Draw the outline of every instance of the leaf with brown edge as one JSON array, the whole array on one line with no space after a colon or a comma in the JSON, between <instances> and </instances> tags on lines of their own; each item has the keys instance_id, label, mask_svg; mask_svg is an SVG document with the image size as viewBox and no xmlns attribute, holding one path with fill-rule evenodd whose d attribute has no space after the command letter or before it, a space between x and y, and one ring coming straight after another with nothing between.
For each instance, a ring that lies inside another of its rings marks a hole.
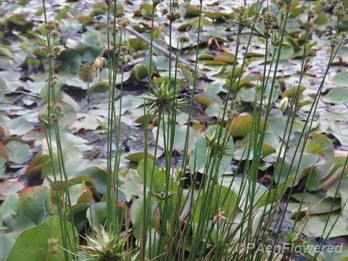
<instances>
[{"instance_id":1,"label":"leaf with brown edge","mask_svg":"<svg viewBox=\"0 0 348 261\"><path fill-rule=\"evenodd\" d=\"M15 179L10 179L0 182L0 199L1 201L5 200L8 195L18 192L25 188L25 183L17 180Z\"/></svg>"},{"instance_id":2,"label":"leaf with brown edge","mask_svg":"<svg viewBox=\"0 0 348 261\"><path fill-rule=\"evenodd\" d=\"M133 162L139 162L145 158L145 153L141 151L140 152L136 152L130 153L124 158L128 160L129 160ZM147 158L153 160L156 158L150 153L147 153Z\"/></svg>"},{"instance_id":3,"label":"leaf with brown edge","mask_svg":"<svg viewBox=\"0 0 348 261\"><path fill-rule=\"evenodd\" d=\"M287 98L292 98L300 94L307 89L305 88L307 87L301 86L294 86L284 91L282 95L282 98L289 97Z\"/></svg>"},{"instance_id":4,"label":"leaf with brown edge","mask_svg":"<svg viewBox=\"0 0 348 261\"><path fill-rule=\"evenodd\" d=\"M216 57L215 57L214 61L218 62L222 62L226 64L233 64L235 59L235 55L232 53L224 52L222 53Z\"/></svg>"},{"instance_id":5,"label":"leaf with brown edge","mask_svg":"<svg viewBox=\"0 0 348 261\"><path fill-rule=\"evenodd\" d=\"M50 160L49 155L46 155L42 156L42 152L39 153L35 155L35 156L30 163L25 172L24 175L28 177L29 179L40 178L41 174L41 171L44 165Z\"/></svg>"},{"instance_id":6,"label":"leaf with brown edge","mask_svg":"<svg viewBox=\"0 0 348 261\"><path fill-rule=\"evenodd\" d=\"M5 136L3 137L8 137L9 133L8 134L8 129L7 128L4 124L0 123L0 135Z\"/></svg>"},{"instance_id":7,"label":"leaf with brown edge","mask_svg":"<svg viewBox=\"0 0 348 261\"><path fill-rule=\"evenodd\" d=\"M343 166L341 166L322 184L322 188L325 192L326 191L331 187L333 186L333 184L337 182L341 177L345 171L346 167L348 169L347 167Z\"/></svg>"},{"instance_id":8,"label":"leaf with brown edge","mask_svg":"<svg viewBox=\"0 0 348 261\"><path fill-rule=\"evenodd\" d=\"M219 105L223 104L222 103L221 98L217 95L210 93L199 93L194 96L194 100L199 103L206 107L215 103Z\"/></svg>"},{"instance_id":9,"label":"leaf with brown edge","mask_svg":"<svg viewBox=\"0 0 348 261\"><path fill-rule=\"evenodd\" d=\"M245 137L248 133L252 132L254 128L253 123L254 120L252 115L242 115L234 118L232 120L228 125L228 131L231 133L232 137ZM265 123L265 122L263 117L261 117L258 132L262 131L263 128L265 124L266 124L266 131L269 127L267 123Z\"/></svg>"},{"instance_id":10,"label":"leaf with brown edge","mask_svg":"<svg viewBox=\"0 0 348 261\"><path fill-rule=\"evenodd\" d=\"M0 156L6 159L7 160L9 159L8 152L6 148L3 143L0 143Z\"/></svg>"},{"instance_id":11,"label":"leaf with brown edge","mask_svg":"<svg viewBox=\"0 0 348 261\"><path fill-rule=\"evenodd\" d=\"M263 145L262 143L262 157L265 157L270 155L276 152L276 149L272 146L264 143Z\"/></svg>"}]
</instances>

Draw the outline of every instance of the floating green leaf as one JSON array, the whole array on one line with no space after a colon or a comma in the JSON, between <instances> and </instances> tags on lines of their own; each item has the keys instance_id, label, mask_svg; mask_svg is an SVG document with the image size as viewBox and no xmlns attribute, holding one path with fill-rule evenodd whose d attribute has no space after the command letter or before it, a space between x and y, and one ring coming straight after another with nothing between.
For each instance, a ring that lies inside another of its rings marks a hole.
<instances>
[{"instance_id":1,"label":"floating green leaf","mask_svg":"<svg viewBox=\"0 0 348 261\"><path fill-rule=\"evenodd\" d=\"M132 70L131 69L131 74L129 80L131 81L142 82L148 75L148 67L144 64L136 64Z\"/></svg>"},{"instance_id":2,"label":"floating green leaf","mask_svg":"<svg viewBox=\"0 0 348 261\"><path fill-rule=\"evenodd\" d=\"M13 140L6 144L6 148L7 148L10 154L10 161L16 164L23 164L32 158L32 153L28 144L22 142L17 140Z\"/></svg>"},{"instance_id":3,"label":"floating green leaf","mask_svg":"<svg viewBox=\"0 0 348 261\"><path fill-rule=\"evenodd\" d=\"M146 167L145 164L145 160L140 161L139 165L138 166L137 171L139 175L142 179L146 186L154 192L154 193L161 194L164 190L166 183L166 176L164 172L160 171L158 167L156 166L154 161L150 159L146 159Z\"/></svg>"},{"instance_id":4,"label":"floating green leaf","mask_svg":"<svg viewBox=\"0 0 348 261\"><path fill-rule=\"evenodd\" d=\"M129 215L133 226L133 232L134 236L138 239L140 239L142 235L142 233L148 233L142 229L143 227L145 215L144 202L144 198L137 198L132 204ZM150 209L149 217L151 217L150 224L150 229L155 227L156 225L156 215L158 203L155 199L150 199L149 204L150 202Z\"/></svg>"},{"instance_id":5,"label":"floating green leaf","mask_svg":"<svg viewBox=\"0 0 348 261\"><path fill-rule=\"evenodd\" d=\"M125 159L135 162L139 162L145 158L145 153L143 152L132 152L134 153L129 153L126 157L125 155ZM154 160L154 156L150 153L147 153L147 158L153 160Z\"/></svg>"},{"instance_id":6,"label":"floating green leaf","mask_svg":"<svg viewBox=\"0 0 348 261\"><path fill-rule=\"evenodd\" d=\"M297 96L295 95L300 95L305 89L306 91L306 87L302 86L294 86L290 88L283 92L282 97L283 98L287 97L288 98L293 98Z\"/></svg>"},{"instance_id":7,"label":"floating green leaf","mask_svg":"<svg viewBox=\"0 0 348 261\"><path fill-rule=\"evenodd\" d=\"M342 236L348 236L347 225L347 221L345 217L340 216L336 213L330 213L328 214L316 215L310 216L307 221L299 224L298 230L305 234L308 238L330 238Z\"/></svg>"},{"instance_id":8,"label":"floating green leaf","mask_svg":"<svg viewBox=\"0 0 348 261\"><path fill-rule=\"evenodd\" d=\"M7 179L7 180L0 182L0 200L5 200L7 196L12 195L10 194L16 193L20 191L25 188L25 183L17 180L9 179Z\"/></svg>"},{"instance_id":9,"label":"floating green leaf","mask_svg":"<svg viewBox=\"0 0 348 261\"><path fill-rule=\"evenodd\" d=\"M7 19L7 27L11 30L15 29L16 30L23 32L27 32L33 29L34 25L35 24L31 21L27 20L28 14L29 13L18 13L20 14L15 14L11 16Z\"/></svg>"},{"instance_id":10,"label":"floating green leaf","mask_svg":"<svg viewBox=\"0 0 348 261\"><path fill-rule=\"evenodd\" d=\"M59 216L53 216L45 222L33 228L26 230L19 235L7 259L8 261L25 260L42 260L43 256L47 260L60 261L64 255L64 251L68 251L66 253L68 260L72 260L73 258L72 254L75 250L78 239L77 232L75 232L75 239L73 236L73 231L75 228L67 221L65 221L65 230L66 234L64 236L68 238L69 249L65 249L62 247L63 243L61 221Z\"/></svg>"},{"instance_id":11,"label":"floating green leaf","mask_svg":"<svg viewBox=\"0 0 348 261\"><path fill-rule=\"evenodd\" d=\"M344 87L348 87L348 72L346 71L342 71L338 73L332 78L333 83L334 83L339 86Z\"/></svg>"},{"instance_id":12,"label":"floating green leaf","mask_svg":"<svg viewBox=\"0 0 348 261\"><path fill-rule=\"evenodd\" d=\"M230 133L231 133L233 137L244 137L254 129L255 129L254 124L254 117L250 115L242 115L234 118L228 125L228 129ZM261 116L259 123L259 127L258 131L259 131L263 130L265 122L263 118ZM266 124L265 130L269 129L268 128L268 124Z\"/></svg>"},{"instance_id":13,"label":"floating green leaf","mask_svg":"<svg viewBox=\"0 0 348 261\"><path fill-rule=\"evenodd\" d=\"M91 205L88 209L86 213L89 224L94 231L99 231L100 227L105 225L106 216L107 216L106 202L99 202Z\"/></svg>"},{"instance_id":14,"label":"floating green leaf","mask_svg":"<svg viewBox=\"0 0 348 261\"><path fill-rule=\"evenodd\" d=\"M28 121L25 116L21 116L14 119L13 119L7 123L7 127L9 131L9 135L18 135L18 136L22 135L26 133L33 128L32 124L29 122Z\"/></svg>"},{"instance_id":15,"label":"floating green leaf","mask_svg":"<svg viewBox=\"0 0 348 261\"><path fill-rule=\"evenodd\" d=\"M208 196L201 194L195 202L194 219L195 222L203 222L200 217L206 217L207 220L214 220L214 216L216 216L222 212L224 217L229 217L235 213L233 212L238 210L238 200L237 202L238 196L234 191L223 185L214 185L210 188L213 194L210 198L209 196L210 202L206 202L203 204L204 199ZM202 213L203 212L206 214L202 215Z\"/></svg>"},{"instance_id":16,"label":"floating green leaf","mask_svg":"<svg viewBox=\"0 0 348 261\"><path fill-rule=\"evenodd\" d=\"M329 90L328 94L327 94L323 97L323 101L327 103L340 104L344 103L348 103L348 88L334 88ZM347 79L348 81L348 76Z\"/></svg>"},{"instance_id":17,"label":"floating green leaf","mask_svg":"<svg viewBox=\"0 0 348 261\"><path fill-rule=\"evenodd\" d=\"M305 192L307 193L297 193L290 195L300 203L290 203L288 209L288 210L292 211L292 209L298 208L300 204L308 209L306 214L312 215L317 214L322 214L326 213L333 212L340 209L341 207L340 200L327 197L324 193L319 192L315 193L311 193Z\"/></svg>"},{"instance_id":18,"label":"floating green leaf","mask_svg":"<svg viewBox=\"0 0 348 261\"><path fill-rule=\"evenodd\" d=\"M326 135L320 134L314 134L310 140L308 140L305 148L305 152L318 154L328 159L334 156L335 150L334 146L330 139L325 136Z\"/></svg>"}]
</instances>

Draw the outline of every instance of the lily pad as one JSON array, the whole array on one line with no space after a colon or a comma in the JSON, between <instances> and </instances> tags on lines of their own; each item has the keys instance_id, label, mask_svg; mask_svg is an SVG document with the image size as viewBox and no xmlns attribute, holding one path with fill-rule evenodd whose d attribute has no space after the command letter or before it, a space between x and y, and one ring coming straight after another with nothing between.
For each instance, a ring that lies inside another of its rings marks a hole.
<instances>
[{"instance_id":1,"label":"lily pad","mask_svg":"<svg viewBox=\"0 0 348 261\"><path fill-rule=\"evenodd\" d=\"M219 105L223 104L222 103L221 99L218 95L210 93L199 93L194 96L194 100L206 107L207 107L215 103Z\"/></svg>"},{"instance_id":2,"label":"lily pad","mask_svg":"<svg viewBox=\"0 0 348 261\"><path fill-rule=\"evenodd\" d=\"M305 192L307 193L300 193L292 194L291 196L301 203L290 203L288 206L288 210L292 211L292 209L296 209L300 204L304 207L308 208L307 214L313 215L314 214L322 214L332 212L341 209L340 200L326 197L326 195L325 194L317 193L311 193Z\"/></svg>"},{"instance_id":3,"label":"lily pad","mask_svg":"<svg viewBox=\"0 0 348 261\"><path fill-rule=\"evenodd\" d=\"M153 193L161 194L161 193L164 188L165 183L166 185L166 176L164 172L160 171L153 160L148 159L147 158L146 163L146 165L144 160L140 161L139 165L138 166L137 171L139 175L146 184L145 185L153 191Z\"/></svg>"},{"instance_id":4,"label":"lily pad","mask_svg":"<svg viewBox=\"0 0 348 261\"><path fill-rule=\"evenodd\" d=\"M194 213L194 221L198 223L199 222L203 222L200 218L204 217L208 219L214 219L214 216L220 211L224 213L224 216L228 217L234 214L233 211L239 209L235 207L238 205L238 198L237 193L232 190L227 186L221 185L215 185L211 188L213 194L210 199L211 199L208 209L204 202L207 196L201 194L198 198L195 203L196 207ZM202 213L203 212L206 214L202 215Z\"/></svg>"},{"instance_id":5,"label":"lily pad","mask_svg":"<svg viewBox=\"0 0 348 261\"><path fill-rule=\"evenodd\" d=\"M144 199L142 198L138 198L132 203L129 214L131 222L133 226L133 233L135 237L135 238L140 239L142 235L143 231L143 227L145 211L144 206ZM151 218L150 225L149 223L150 228L156 226L156 215L158 203L155 199L151 199L149 203L150 203L150 211L149 215Z\"/></svg>"},{"instance_id":6,"label":"lily pad","mask_svg":"<svg viewBox=\"0 0 348 261\"><path fill-rule=\"evenodd\" d=\"M32 158L32 153L29 146L27 144L17 140L14 140L7 143L6 148L8 149L10 156L10 161L18 165L23 164Z\"/></svg>"},{"instance_id":7,"label":"lily pad","mask_svg":"<svg viewBox=\"0 0 348 261\"><path fill-rule=\"evenodd\" d=\"M141 178L136 171L136 170L132 169L128 169L128 170L123 171L119 174L120 186L119 188L121 192L125 195L126 202L131 202L131 200L135 197L140 197L143 195L144 191L143 184Z\"/></svg>"},{"instance_id":8,"label":"lily pad","mask_svg":"<svg viewBox=\"0 0 348 261\"><path fill-rule=\"evenodd\" d=\"M348 88L334 88L329 90L328 94L323 97L323 101L327 103L337 104L348 103ZM348 81L348 76L347 79Z\"/></svg>"},{"instance_id":9,"label":"lily pad","mask_svg":"<svg viewBox=\"0 0 348 261\"><path fill-rule=\"evenodd\" d=\"M56 216L53 216L43 223L37 226L27 230L20 234L15 243L7 259L8 261L23 260L39 260L43 257L47 258L47 260L61 260L66 253L67 260L72 260L72 254L75 249L75 245L78 240L77 232L75 232L75 239L73 236L73 230L75 229L69 222L65 221L65 227L64 229L65 233L64 237L68 238L67 242L71 242L68 250L61 247L63 244L62 230L60 217Z\"/></svg>"},{"instance_id":10,"label":"lily pad","mask_svg":"<svg viewBox=\"0 0 348 261\"><path fill-rule=\"evenodd\" d=\"M86 213L87 213L87 217L89 224L93 230L94 231L99 231L100 227L100 226L104 226L107 214L106 202L99 202L91 205L88 209Z\"/></svg>"},{"instance_id":11,"label":"lily pad","mask_svg":"<svg viewBox=\"0 0 348 261\"><path fill-rule=\"evenodd\" d=\"M308 140L305 148L305 152L318 154L328 159L334 156L335 150L334 146L330 139L325 136L326 135L320 134L314 134L310 140Z\"/></svg>"},{"instance_id":12,"label":"lily pad","mask_svg":"<svg viewBox=\"0 0 348 261\"><path fill-rule=\"evenodd\" d=\"M25 185L24 183L17 180L11 179L10 179L0 182L0 200L5 200L7 196L20 191L23 189L24 189Z\"/></svg>"},{"instance_id":13,"label":"lily pad","mask_svg":"<svg viewBox=\"0 0 348 261\"><path fill-rule=\"evenodd\" d=\"M220 176L224 174L228 170L230 166L231 160L234 150L234 144L232 139L228 140L227 134L225 129L215 126L210 126L206 131L204 135L199 137L195 146L190 156L189 165L192 173L199 172L205 174L205 173L216 172ZM211 165L209 159L213 157L217 159L218 168ZM221 132L218 132L220 128Z\"/></svg>"},{"instance_id":14,"label":"lily pad","mask_svg":"<svg viewBox=\"0 0 348 261\"><path fill-rule=\"evenodd\" d=\"M139 162L145 158L145 153L143 152L132 152L134 153L129 153L126 157L125 155L125 159L135 162ZM147 153L147 158L150 159L154 160L155 159L153 155L151 153Z\"/></svg>"},{"instance_id":15,"label":"lily pad","mask_svg":"<svg viewBox=\"0 0 348 261\"><path fill-rule=\"evenodd\" d=\"M44 155L44 157L40 151L33 159L32 159L28 167L27 167L24 175L28 177L30 179L36 178L40 178L41 176L41 172L44 165L47 164L48 161L50 161L49 155Z\"/></svg>"},{"instance_id":16,"label":"lily pad","mask_svg":"<svg viewBox=\"0 0 348 261\"><path fill-rule=\"evenodd\" d=\"M7 127L9 132L9 135L16 135L20 136L26 133L33 128L32 124L29 122L27 120L25 116L21 116L14 119L13 119L7 123Z\"/></svg>"},{"instance_id":17,"label":"lily pad","mask_svg":"<svg viewBox=\"0 0 348 261\"><path fill-rule=\"evenodd\" d=\"M144 64L136 64L132 70L129 78L130 81L142 82L147 76L148 78L148 67Z\"/></svg>"},{"instance_id":18,"label":"lily pad","mask_svg":"<svg viewBox=\"0 0 348 261\"><path fill-rule=\"evenodd\" d=\"M35 24L31 21L27 20L28 14L29 13L18 13L20 14L15 14L11 16L7 19L7 27L11 30L17 30L23 32L27 32L33 29L34 25Z\"/></svg>"},{"instance_id":19,"label":"lily pad","mask_svg":"<svg viewBox=\"0 0 348 261\"><path fill-rule=\"evenodd\" d=\"M303 86L294 86L290 88L283 92L282 97L283 98L287 97L288 98L293 98L300 94L307 89Z\"/></svg>"},{"instance_id":20,"label":"lily pad","mask_svg":"<svg viewBox=\"0 0 348 261\"><path fill-rule=\"evenodd\" d=\"M230 133L231 133L233 137L244 137L254 129L255 129L254 124L254 117L250 115L242 115L234 118L228 125L228 129ZM263 118L261 117L260 119L258 132L259 131L263 129L265 122ZM266 122L266 130L268 129L268 125Z\"/></svg>"},{"instance_id":21,"label":"lily pad","mask_svg":"<svg viewBox=\"0 0 348 261\"><path fill-rule=\"evenodd\" d=\"M5 174L6 165L5 164L7 163L7 159L1 156L0 157L0 178L3 178Z\"/></svg>"},{"instance_id":22,"label":"lily pad","mask_svg":"<svg viewBox=\"0 0 348 261\"><path fill-rule=\"evenodd\" d=\"M347 225L347 221L345 217L340 216L336 213L329 213L331 214L316 215L310 216L306 222L300 224L298 229L308 237L311 238L320 238L318 237L326 238L330 238L342 236L348 236Z\"/></svg>"},{"instance_id":23,"label":"lily pad","mask_svg":"<svg viewBox=\"0 0 348 261\"><path fill-rule=\"evenodd\" d=\"M348 87L348 72L346 71L342 71L338 73L333 77L332 81L334 81L332 82L339 86L344 87Z\"/></svg>"}]
</instances>

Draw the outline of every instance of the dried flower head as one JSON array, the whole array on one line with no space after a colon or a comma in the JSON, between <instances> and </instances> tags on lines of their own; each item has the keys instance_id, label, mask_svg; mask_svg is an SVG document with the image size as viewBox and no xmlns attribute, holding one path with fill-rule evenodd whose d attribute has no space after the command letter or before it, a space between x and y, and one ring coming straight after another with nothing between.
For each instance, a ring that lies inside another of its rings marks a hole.
<instances>
[{"instance_id":1,"label":"dried flower head","mask_svg":"<svg viewBox=\"0 0 348 261\"><path fill-rule=\"evenodd\" d=\"M52 113L50 117L51 117L51 121L54 123L58 123L59 119L56 114L54 114Z\"/></svg>"},{"instance_id":2,"label":"dried flower head","mask_svg":"<svg viewBox=\"0 0 348 261\"><path fill-rule=\"evenodd\" d=\"M120 53L126 54L130 51L129 50L128 46L124 45L123 44L120 48Z\"/></svg>"},{"instance_id":3,"label":"dried flower head","mask_svg":"<svg viewBox=\"0 0 348 261\"><path fill-rule=\"evenodd\" d=\"M220 222L227 219L226 218L224 215L223 215L225 211L220 208L218 210L218 214L213 217L213 223Z\"/></svg>"},{"instance_id":4,"label":"dried flower head","mask_svg":"<svg viewBox=\"0 0 348 261\"><path fill-rule=\"evenodd\" d=\"M311 20L315 18L318 14L315 10L311 10L308 12L308 16L309 20Z\"/></svg>"},{"instance_id":5,"label":"dried flower head","mask_svg":"<svg viewBox=\"0 0 348 261\"><path fill-rule=\"evenodd\" d=\"M251 28L253 25L253 21L251 17L248 17L247 10L245 7L240 7L238 10L238 20L240 29L238 30L242 31L245 28Z\"/></svg>"},{"instance_id":6,"label":"dried flower head","mask_svg":"<svg viewBox=\"0 0 348 261\"><path fill-rule=\"evenodd\" d=\"M55 59L61 52L61 48L58 46L53 46L52 49L52 54Z\"/></svg>"},{"instance_id":7,"label":"dried flower head","mask_svg":"<svg viewBox=\"0 0 348 261\"><path fill-rule=\"evenodd\" d=\"M45 29L50 31L55 30L59 30L59 25L57 21L53 20L49 21L48 21L46 25L45 23Z\"/></svg>"},{"instance_id":8,"label":"dried flower head","mask_svg":"<svg viewBox=\"0 0 348 261\"><path fill-rule=\"evenodd\" d=\"M181 18L181 17L180 13L176 12L171 12L167 14L167 17L170 22L173 22Z\"/></svg>"},{"instance_id":9,"label":"dried flower head","mask_svg":"<svg viewBox=\"0 0 348 261\"><path fill-rule=\"evenodd\" d=\"M339 40L337 34L333 34L329 36L330 44L331 48L333 48L333 49L339 44Z\"/></svg>"},{"instance_id":10,"label":"dried flower head","mask_svg":"<svg viewBox=\"0 0 348 261\"><path fill-rule=\"evenodd\" d=\"M347 10L343 4L341 3L339 4L338 4L335 6L333 10L333 14L337 16L340 21L347 13Z\"/></svg>"},{"instance_id":11,"label":"dried flower head","mask_svg":"<svg viewBox=\"0 0 348 261\"><path fill-rule=\"evenodd\" d=\"M278 24L278 20L275 14L271 12L266 12L263 16L263 22L265 26L265 30L266 32L270 32L274 30L274 28L276 28Z\"/></svg>"},{"instance_id":12,"label":"dried flower head","mask_svg":"<svg viewBox=\"0 0 348 261\"><path fill-rule=\"evenodd\" d=\"M130 21L126 19L123 19L120 23L121 28L123 28L129 25L130 23Z\"/></svg>"},{"instance_id":13,"label":"dried flower head","mask_svg":"<svg viewBox=\"0 0 348 261\"><path fill-rule=\"evenodd\" d=\"M173 4L173 8L179 8L179 2L178 1L174 1Z\"/></svg>"},{"instance_id":14,"label":"dried flower head","mask_svg":"<svg viewBox=\"0 0 348 261\"><path fill-rule=\"evenodd\" d=\"M64 115L64 112L63 107L59 104L58 104L55 106L55 110L58 116L59 115L61 117L65 116Z\"/></svg>"},{"instance_id":15,"label":"dried flower head","mask_svg":"<svg viewBox=\"0 0 348 261\"><path fill-rule=\"evenodd\" d=\"M188 43L190 41L190 37L189 39L188 35L184 34L182 35L180 35L179 40L181 43Z\"/></svg>"},{"instance_id":16,"label":"dried flower head","mask_svg":"<svg viewBox=\"0 0 348 261\"><path fill-rule=\"evenodd\" d=\"M81 80L87 83L92 83L96 75L96 68L91 65L86 65L88 64L81 66L77 73Z\"/></svg>"},{"instance_id":17,"label":"dried flower head","mask_svg":"<svg viewBox=\"0 0 348 261\"><path fill-rule=\"evenodd\" d=\"M50 36L54 38L60 38L61 34L60 33L57 29L54 29L50 31Z\"/></svg>"},{"instance_id":18,"label":"dried flower head","mask_svg":"<svg viewBox=\"0 0 348 261\"><path fill-rule=\"evenodd\" d=\"M161 13L163 16L168 14L169 13L169 9L167 8L163 8L161 11Z\"/></svg>"}]
</instances>

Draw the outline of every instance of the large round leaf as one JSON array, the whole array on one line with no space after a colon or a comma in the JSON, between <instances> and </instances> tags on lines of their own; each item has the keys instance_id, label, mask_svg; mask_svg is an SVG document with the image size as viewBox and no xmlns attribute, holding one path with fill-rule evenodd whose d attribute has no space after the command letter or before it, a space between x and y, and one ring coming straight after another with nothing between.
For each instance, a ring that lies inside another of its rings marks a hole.
<instances>
[{"instance_id":1,"label":"large round leaf","mask_svg":"<svg viewBox=\"0 0 348 261\"><path fill-rule=\"evenodd\" d=\"M107 215L106 202L100 202L98 203L92 204L88 209L86 213L87 213L87 218L89 222L89 223L93 230L98 231L100 228L101 225L102 227L105 223L106 217Z\"/></svg>"},{"instance_id":2,"label":"large round leaf","mask_svg":"<svg viewBox=\"0 0 348 261\"><path fill-rule=\"evenodd\" d=\"M346 103L348 102L348 88L334 88L329 90L328 94L323 97L323 101L327 103L339 104Z\"/></svg>"},{"instance_id":3,"label":"large round leaf","mask_svg":"<svg viewBox=\"0 0 348 261\"><path fill-rule=\"evenodd\" d=\"M24 163L32 158L32 153L28 144L22 142L18 140L13 140L6 144L6 147L10 153L10 161L16 164L24 164Z\"/></svg>"},{"instance_id":4,"label":"large round leaf","mask_svg":"<svg viewBox=\"0 0 348 261\"><path fill-rule=\"evenodd\" d=\"M230 188L223 185L215 185L210 188L214 191L210 198L210 204L202 203L207 201L207 196L203 194L200 195L196 201L196 206L194 214L194 222L203 222L202 217L204 217L209 220L210 219L214 219L218 213L218 212L223 213L224 216L229 217L233 215L234 211L238 210L237 206L238 204L237 200L238 198L237 193L230 189ZM202 215L202 211L206 213L205 215Z\"/></svg>"},{"instance_id":5,"label":"large round leaf","mask_svg":"<svg viewBox=\"0 0 348 261\"><path fill-rule=\"evenodd\" d=\"M346 71L342 71L338 73L333 77L332 81L334 81L332 82L339 86L344 87L348 87L348 72Z\"/></svg>"},{"instance_id":6,"label":"large round leaf","mask_svg":"<svg viewBox=\"0 0 348 261\"><path fill-rule=\"evenodd\" d=\"M78 241L77 233L75 231L75 238L73 238L73 226L65 220L64 236L69 245L63 245L62 229L61 224L60 217L56 216L51 216L48 220L41 224L25 231L20 234L15 243L7 259L8 261L27 260L48 260L52 261L56 260L59 261L66 257L66 260L72 260L72 253Z\"/></svg>"},{"instance_id":7,"label":"large round leaf","mask_svg":"<svg viewBox=\"0 0 348 261\"><path fill-rule=\"evenodd\" d=\"M233 137L245 137L248 133L252 132L255 128L253 123L255 119L250 115L242 115L234 118L229 125L228 128ZM264 126L265 122L263 118L261 116L260 120L258 132L262 130ZM268 123L266 126L266 131L268 128Z\"/></svg>"},{"instance_id":8,"label":"large round leaf","mask_svg":"<svg viewBox=\"0 0 348 261\"><path fill-rule=\"evenodd\" d=\"M53 208L50 197L50 188L43 186L37 186L33 187L29 187L19 192L18 213L14 221L9 224L9 228L12 230L24 228L39 224L46 220L51 214Z\"/></svg>"},{"instance_id":9,"label":"large round leaf","mask_svg":"<svg viewBox=\"0 0 348 261\"><path fill-rule=\"evenodd\" d=\"M134 236L138 239L141 238L144 228L144 217L145 219L144 213L149 213L145 210L144 205L144 198L138 198L133 202L131 207L130 210L130 219L132 223L133 227L133 232ZM151 217L150 223L151 224L147 223L149 229L154 228L155 228L156 224L156 215L155 215L158 204L157 200L151 199L149 203L150 212L148 216Z\"/></svg>"}]
</instances>

